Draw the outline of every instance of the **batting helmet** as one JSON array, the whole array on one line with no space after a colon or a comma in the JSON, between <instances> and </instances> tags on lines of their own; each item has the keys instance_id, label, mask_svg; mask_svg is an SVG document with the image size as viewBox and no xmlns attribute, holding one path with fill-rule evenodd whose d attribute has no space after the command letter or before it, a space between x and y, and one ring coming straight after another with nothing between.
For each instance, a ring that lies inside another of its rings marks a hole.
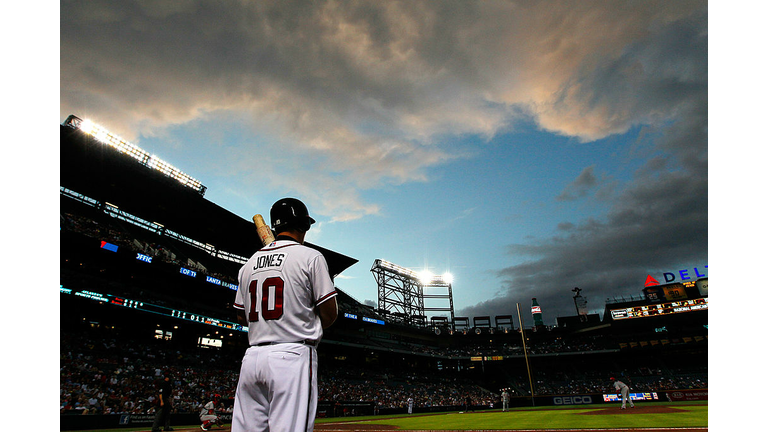
<instances>
[{"instance_id":1,"label":"batting helmet","mask_svg":"<svg viewBox=\"0 0 768 432\"><path fill-rule=\"evenodd\" d=\"M310 226L316 222L309 214L307 207L299 200L294 198L283 198L274 203L270 211L271 226L274 231L278 233L289 228L294 228L300 231L305 232L309 230Z\"/></svg>"}]
</instances>

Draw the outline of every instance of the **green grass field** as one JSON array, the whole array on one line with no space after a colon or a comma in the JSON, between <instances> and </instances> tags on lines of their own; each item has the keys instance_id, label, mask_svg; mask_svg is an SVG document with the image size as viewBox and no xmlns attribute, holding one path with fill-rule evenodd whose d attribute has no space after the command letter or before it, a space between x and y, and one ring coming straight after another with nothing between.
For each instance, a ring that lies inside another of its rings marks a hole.
<instances>
[{"instance_id":1,"label":"green grass field","mask_svg":"<svg viewBox=\"0 0 768 432\"><path fill-rule=\"evenodd\" d=\"M509 412L493 411L435 413L406 415L369 416L316 419L316 430L322 430L324 425L343 425L345 429L358 424L365 426L372 425L381 425L394 426L402 430L454 430L458 431L473 430L589 429L657 428L708 428L708 401L700 402L672 403L654 402L638 404L636 409L619 410L619 405L597 405L590 407L563 407L513 408ZM148 431L149 427L80 431L75 432L129 432ZM172 425L176 431L200 431L199 425ZM225 432L229 430L229 424L225 428L212 430ZM656 412L651 408L660 408L662 412Z\"/></svg>"},{"instance_id":2,"label":"green grass field","mask_svg":"<svg viewBox=\"0 0 768 432\"><path fill-rule=\"evenodd\" d=\"M381 417L370 416L368 417L317 419L316 424L344 422L348 424L359 423L395 426L403 430L494 430L527 429L632 428L665 428L708 427L708 406L706 402L684 404L654 403L637 404L637 409L620 410L618 405L597 406L580 408L567 407L515 408L508 412L490 411L463 413L418 414ZM642 412L652 407L658 407L674 409L670 412Z\"/></svg>"}]
</instances>

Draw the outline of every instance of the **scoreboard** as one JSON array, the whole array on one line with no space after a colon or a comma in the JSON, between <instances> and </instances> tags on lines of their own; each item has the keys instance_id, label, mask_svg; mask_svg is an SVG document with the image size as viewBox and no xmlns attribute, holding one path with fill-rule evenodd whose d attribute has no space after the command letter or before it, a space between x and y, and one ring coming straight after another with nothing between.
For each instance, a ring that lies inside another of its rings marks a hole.
<instances>
[{"instance_id":1,"label":"scoreboard","mask_svg":"<svg viewBox=\"0 0 768 432\"><path fill-rule=\"evenodd\" d=\"M708 310L708 298L698 298L696 299L689 299L656 304L630 307L610 310L611 318L615 320L638 318L676 314L695 311Z\"/></svg>"},{"instance_id":2,"label":"scoreboard","mask_svg":"<svg viewBox=\"0 0 768 432\"><path fill-rule=\"evenodd\" d=\"M643 290L644 295L649 302L668 302L687 299L691 298L708 297L708 278L700 278L697 280L690 280L662 285L656 285L646 286Z\"/></svg>"},{"instance_id":3,"label":"scoreboard","mask_svg":"<svg viewBox=\"0 0 768 432\"><path fill-rule=\"evenodd\" d=\"M128 298L86 290L81 290L71 289L60 286L60 293L88 299L93 301L144 311L182 320L195 322L220 328L244 332L248 332L248 327L240 324L220 319L162 306Z\"/></svg>"}]
</instances>

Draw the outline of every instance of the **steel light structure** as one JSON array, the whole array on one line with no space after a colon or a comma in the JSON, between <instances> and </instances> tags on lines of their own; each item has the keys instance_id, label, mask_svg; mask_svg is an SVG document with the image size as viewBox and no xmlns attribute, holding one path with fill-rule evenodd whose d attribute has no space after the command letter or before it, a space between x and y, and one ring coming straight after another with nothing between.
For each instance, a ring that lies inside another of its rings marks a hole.
<instances>
[{"instance_id":1,"label":"steel light structure","mask_svg":"<svg viewBox=\"0 0 768 432\"><path fill-rule=\"evenodd\" d=\"M78 129L99 141L114 148L116 150L133 158L143 165L150 168L158 171L171 178L175 179L183 185L197 191L201 196L204 195L207 188L198 180L188 175L170 164L155 156L150 154L139 147L110 132L105 128L88 119L83 120L74 115L70 115L63 124L72 128Z\"/></svg>"},{"instance_id":2,"label":"steel light structure","mask_svg":"<svg viewBox=\"0 0 768 432\"><path fill-rule=\"evenodd\" d=\"M452 276L447 273L440 275L435 275L427 271L417 272L384 260L376 259L371 269L378 286L378 304L379 310L388 315L391 320L422 326L427 325L426 314L436 312L448 312L450 316L450 325L453 326L454 314L452 292ZM430 307L424 303L426 298L431 302L438 301L447 302L448 306L436 307Z\"/></svg>"}]
</instances>

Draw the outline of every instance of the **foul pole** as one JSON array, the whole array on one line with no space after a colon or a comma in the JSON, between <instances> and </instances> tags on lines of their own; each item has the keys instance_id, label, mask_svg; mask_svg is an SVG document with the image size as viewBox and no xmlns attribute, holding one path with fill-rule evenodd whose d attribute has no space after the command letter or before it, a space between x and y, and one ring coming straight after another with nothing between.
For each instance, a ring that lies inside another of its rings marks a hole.
<instances>
[{"instance_id":1,"label":"foul pole","mask_svg":"<svg viewBox=\"0 0 768 432\"><path fill-rule=\"evenodd\" d=\"M527 354L526 342L525 338L524 329L524 324L522 316L520 310L520 304L518 303L516 304L520 325L520 331L522 339L523 347L524 354L531 392L531 398L532 406L535 406L534 391L534 387L533 387L531 371Z\"/></svg>"}]
</instances>

